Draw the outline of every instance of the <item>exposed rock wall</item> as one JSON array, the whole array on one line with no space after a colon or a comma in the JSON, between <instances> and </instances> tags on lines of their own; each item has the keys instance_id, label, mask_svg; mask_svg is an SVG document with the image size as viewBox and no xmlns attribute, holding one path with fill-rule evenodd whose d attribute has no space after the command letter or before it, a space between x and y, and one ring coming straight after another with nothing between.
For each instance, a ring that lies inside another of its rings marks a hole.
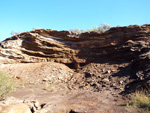
<instances>
[{"instance_id":1,"label":"exposed rock wall","mask_svg":"<svg viewBox=\"0 0 150 113\"><path fill-rule=\"evenodd\" d=\"M34 62L55 62L68 64L71 63L84 63L97 62L109 60L115 60L113 61L119 60L123 61L126 60L130 61L135 58L139 55L143 53L148 52L150 47L150 25L145 25L141 26L133 25L135 26L121 27L111 28L110 30L104 33L88 32L80 34L76 34L72 32L68 31L57 31L48 29L44 29L36 30L29 32L25 32L7 39L0 43L0 62L3 63L10 63L29 62L27 63Z\"/></svg>"}]
</instances>

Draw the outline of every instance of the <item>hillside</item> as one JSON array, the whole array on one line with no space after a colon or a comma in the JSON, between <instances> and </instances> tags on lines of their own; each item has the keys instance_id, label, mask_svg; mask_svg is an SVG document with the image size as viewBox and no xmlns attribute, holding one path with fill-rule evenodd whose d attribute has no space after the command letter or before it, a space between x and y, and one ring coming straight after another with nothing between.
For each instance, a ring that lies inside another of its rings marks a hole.
<instances>
[{"instance_id":1,"label":"hillside","mask_svg":"<svg viewBox=\"0 0 150 113\"><path fill-rule=\"evenodd\" d=\"M6 99L0 102L2 109L2 113L6 113L5 109L13 103L14 104L23 103L29 107L32 113L102 113L121 113L145 112L140 109L121 107L126 104L135 91L143 89L149 90L150 84L150 66L149 68L150 60L150 25L145 25L141 26L135 25L124 27L114 27L103 33L91 32L87 32L79 34L69 31L59 31L48 29L41 29L19 34L0 42L0 56L1 70L15 79L18 85L18 89L14 92L8 95ZM38 105L34 104L38 102ZM9 112L13 113L17 112Z\"/></svg>"}]
</instances>

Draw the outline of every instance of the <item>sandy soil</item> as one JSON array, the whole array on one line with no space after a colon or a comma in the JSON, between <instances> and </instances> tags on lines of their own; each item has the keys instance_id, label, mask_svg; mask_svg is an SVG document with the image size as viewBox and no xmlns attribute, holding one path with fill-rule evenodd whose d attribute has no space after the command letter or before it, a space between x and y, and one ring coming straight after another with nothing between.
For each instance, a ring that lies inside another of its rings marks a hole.
<instances>
[{"instance_id":1,"label":"sandy soil","mask_svg":"<svg viewBox=\"0 0 150 113\"><path fill-rule=\"evenodd\" d=\"M55 63L22 63L20 64L2 64L1 69L8 74L13 77L17 85L16 84L17 89L6 97L6 99L0 102L0 105L5 106L6 103L24 103L28 105L33 113L142 113L143 111L139 109L135 108L126 107L126 104L129 100L130 94L123 95L121 92L125 91L125 86L131 81L128 76L120 76L124 73L124 75L130 74L126 72L127 66L128 68L128 63L124 63L120 64L114 63L109 64L107 63L95 63L89 64L83 67L77 71L71 69L63 64ZM121 72L122 69L126 70ZM37 105L34 103L38 103Z\"/></svg>"}]
</instances>

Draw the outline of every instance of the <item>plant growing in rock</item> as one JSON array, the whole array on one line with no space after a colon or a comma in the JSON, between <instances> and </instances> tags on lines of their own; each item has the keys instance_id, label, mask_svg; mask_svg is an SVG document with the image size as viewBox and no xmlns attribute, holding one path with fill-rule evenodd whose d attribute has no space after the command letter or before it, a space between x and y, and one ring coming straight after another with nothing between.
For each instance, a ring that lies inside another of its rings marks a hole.
<instances>
[{"instance_id":1,"label":"plant growing in rock","mask_svg":"<svg viewBox=\"0 0 150 113\"><path fill-rule=\"evenodd\" d=\"M18 32L12 31L10 34L13 36L18 35L22 32Z\"/></svg>"},{"instance_id":2,"label":"plant growing in rock","mask_svg":"<svg viewBox=\"0 0 150 113\"><path fill-rule=\"evenodd\" d=\"M0 73L0 99L3 99L6 95L8 93L13 91L14 90L15 90L14 82L12 78L6 74L5 74L1 72Z\"/></svg>"},{"instance_id":3,"label":"plant growing in rock","mask_svg":"<svg viewBox=\"0 0 150 113\"><path fill-rule=\"evenodd\" d=\"M76 28L74 29L70 29L70 31L75 32L73 33L80 34L84 32L84 31Z\"/></svg>"},{"instance_id":4,"label":"plant growing in rock","mask_svg":"<svg viewBox=\"0 0 150 113\"><path fill-rule=\"evenodd\" d=\"M91 31L102 33L110 29L112 26L111 26L107 24L102 24L101 26L97 27L92 27L94 28L87 31L89 32L93 32Z\"/></svg>"},{"instance_id":5,"label":"plant growing in rock","mask_svg":"<svg viewBox=\"0 0 150 113\"><path fill-rule=\"evenodd\" d=\"M93 27L93 29L82 30L78 29L71 29L70 31L74 32L75 33L80 34L86 32L95 32L102 33L110 29L112 26L111 26L107 24L102 24L98 27Z\"/></svg>"}]
</instances>

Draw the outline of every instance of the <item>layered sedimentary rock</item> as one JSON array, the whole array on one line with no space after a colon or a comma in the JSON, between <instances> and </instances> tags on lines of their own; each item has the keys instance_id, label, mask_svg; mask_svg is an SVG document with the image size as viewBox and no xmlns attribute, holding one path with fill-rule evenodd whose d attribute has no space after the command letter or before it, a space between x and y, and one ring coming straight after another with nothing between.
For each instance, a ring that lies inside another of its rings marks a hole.
<instances>
[{"instance_id":1,"label":"layered sedimentary rock","mask_svg":"<svg viewBox=\"0 0 150 113\"><path fill-rule=\"evenodd\" d=\"M150 47L150 25L145 25L141 26L133 25L135 26L121 27L115 27L103 33L91 32L90 33L86 32L81 34L77 34L69 31L58 31L54 30L46 29L35 30L30 32L25 32L7 39L1 42L0 45L0 62L3 63L15 63L28 62L26 63L35 62L55 62L67 64L78 63L78 64L83 63L97 62L104 61L104 62L109 60L118 61L118 60L123 61L127 60L130 61L137 57L139 55L148 52Z\"/></svg>"}]
</instances>

